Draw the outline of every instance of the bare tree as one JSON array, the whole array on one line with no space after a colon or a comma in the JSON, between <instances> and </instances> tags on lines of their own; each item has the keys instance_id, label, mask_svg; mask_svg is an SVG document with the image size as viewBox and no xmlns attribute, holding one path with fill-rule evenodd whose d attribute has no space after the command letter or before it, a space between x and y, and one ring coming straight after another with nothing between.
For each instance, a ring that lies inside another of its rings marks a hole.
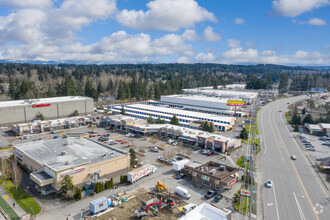
<instances>
[{"instance_id":1,"label":"bare tree","mask_svg":"<svg viewBox=\"0 0 330 220\"><path fill-rule=\"evenodd\" d=\"M16 160L13 160L12 163L12 174L13 182L16 188L17 191L17 189L20 184L22 177L22 172L19 166L18 165Z\"/></svg>"},{"instance_id":2,"label":"bare tree","mask_svg":"<svg viewBox=\"0 0 330 220\"><path fill-rule=\"evenodd\" d=\"M5 179L9 179L11 176L11 172L10 165L7 159L2 158L1 161L1 167L2 177Z\"/></svg>"},{"instance_id":3,"label":"bare tree","mask_svg":"<svg viewBox=\"0 0 330 220\"><path fill-rule=\"evenodd\" d=\"M167 150L163 152L162 155L165 160L169 160L175 156L175 151L171 150Z\"/></svg>"},{"instance_id":4,"label":"bare tree","mask_svg":"<svg viewBox=\"0 0 330 220\"><path fill-rule=\"evenodd\" d=\"M186 151L185 151L188 156L190 156L193 152L192 148L187 148Z\"/></svg>"},{"instance_id":5,"label":"bare tree","mask_svg":"<svg viewBox=\"0 0 330 220\"><path fill-rule=\"evenodd\" d=\"M176 150L179 155L183 150L183 144L184 143L180 142L176 145L175 151Z\"/></svg>"},{"instance_id":6,"label":"bare tree","mask_svg":"<svg viewBox=\"0 0 330 220\"><path fill-rule=\"evenodd\" d=\"M157 142L158 144L159 139L158 139L157 135L153 135L153 136L149 138L149 141L152 145L153 143L153 147Z\"/></svg>"},{"instance_id":7,"label":"bare tree","mask_svg":"<svg viewBox=\"0 0 330 220\"><path fill-rule=\"evenodd\" d=\"M130 145L130 147L134 149L138 146L135 144L135 140L131 138L129 139Z\"/></svg>"}]
</instances>

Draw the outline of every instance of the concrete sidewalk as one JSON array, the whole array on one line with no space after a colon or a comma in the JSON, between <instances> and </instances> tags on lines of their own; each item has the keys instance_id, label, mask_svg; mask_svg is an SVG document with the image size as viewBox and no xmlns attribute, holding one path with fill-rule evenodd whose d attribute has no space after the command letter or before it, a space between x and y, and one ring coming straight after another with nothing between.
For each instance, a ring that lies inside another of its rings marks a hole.
<instances>
[{"instance_id":1,"label":"concrete sidewalk","mask_svg":"<svg viewBox=\"0 0 330 220\"><path fill-rule=\"evenodd\" d=\"M26 214L26 213L16 202L10 195L3 187L1 184L0 190L0 194L5 200L11 208L15 211L18 216L20 217ZM6 200L5 197L5 196L9 196L8 197ZM13 203L15 203L15 207L13 207Z\"/></svg>"}]
</instances>

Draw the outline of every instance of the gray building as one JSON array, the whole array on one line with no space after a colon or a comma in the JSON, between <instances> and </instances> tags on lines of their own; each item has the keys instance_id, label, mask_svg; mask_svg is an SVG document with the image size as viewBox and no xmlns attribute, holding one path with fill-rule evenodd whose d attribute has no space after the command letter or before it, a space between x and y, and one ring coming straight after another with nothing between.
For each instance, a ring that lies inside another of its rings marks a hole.
<instances>
[{"instance_id":1,"label":"gray building","mask_svg":"<svg viewBox=\"0 0 330 220\"><path fill-rule=\"evenodd\" d=\"M92 98L87 97L73 96L66 96L64 97L44 98L40 99L20 100L12 101L0 102L0 125L6 125L20 123L26 123L31 122L37 119L37 114L40 113L47 119L54 119L68 117L72 116L76 109L80 115L84 115L89 114L93 112L94 103Z\"/></svg>"}]
</instances>

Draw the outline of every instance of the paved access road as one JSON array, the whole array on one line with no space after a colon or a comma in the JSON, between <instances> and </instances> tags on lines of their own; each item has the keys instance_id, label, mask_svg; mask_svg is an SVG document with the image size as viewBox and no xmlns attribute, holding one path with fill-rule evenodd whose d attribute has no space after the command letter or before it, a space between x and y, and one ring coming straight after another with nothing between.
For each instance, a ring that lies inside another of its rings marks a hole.
<instances>
[{"instance_id":1,"label":"paved access road","mask_svg":"<svg viewBox=\"0 0 330 220\"><path fill-rule=\"evenodd\" d=\"M268 180L273 180L273 188L267 188L263 185L261 188L261 196L263 207L263 219L291 219L289 220L298 219L308 220L317 219L329 219L330 213L330 199L328 190L326 190L323 184L313 169L310 163L289 130L284 118L284 113L287 108L288 103L292 103L305 98L305 96L299 96L285 99L281 99L268 104L261 109L258 114L258 122L263 148L260 161L261 173L259 180L263 184ZM298 160L291 160L290 155L296 155ZM262 215L258 217L262 220Z\"/></svg>"}]
</instances>

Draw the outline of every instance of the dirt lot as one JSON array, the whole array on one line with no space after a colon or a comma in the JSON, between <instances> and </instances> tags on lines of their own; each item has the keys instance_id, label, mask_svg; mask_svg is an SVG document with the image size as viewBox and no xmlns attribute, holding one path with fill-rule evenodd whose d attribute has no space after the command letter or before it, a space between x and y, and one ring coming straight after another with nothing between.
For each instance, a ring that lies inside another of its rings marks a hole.
<instances>
[{"instance_id":1,"label":"dirt lot","mask_svg":"<svg viewBox=\"0 0 330 220\"><path fill-rule=\"evenodd\" d=\"M97 220L117 220L128 219L132 220L141 218L136 217L135 211L140 208L141 208L142 204L142 200L146 201L151 199L154 197L145 189L139 189L129 194L131 195L128 196L135 195L135 197L121 205L116 207L111 211L97 218ZM170 220L179 218L182 215L177 208L185 205L186 203L178 199L175 199L176 205L171 209L167 207L161 210L161 212L157 214L149 209L149 216L142 217L141 219L146 220L152 219L157 220L165 219Z\"/></svg>"}]
</instances>

